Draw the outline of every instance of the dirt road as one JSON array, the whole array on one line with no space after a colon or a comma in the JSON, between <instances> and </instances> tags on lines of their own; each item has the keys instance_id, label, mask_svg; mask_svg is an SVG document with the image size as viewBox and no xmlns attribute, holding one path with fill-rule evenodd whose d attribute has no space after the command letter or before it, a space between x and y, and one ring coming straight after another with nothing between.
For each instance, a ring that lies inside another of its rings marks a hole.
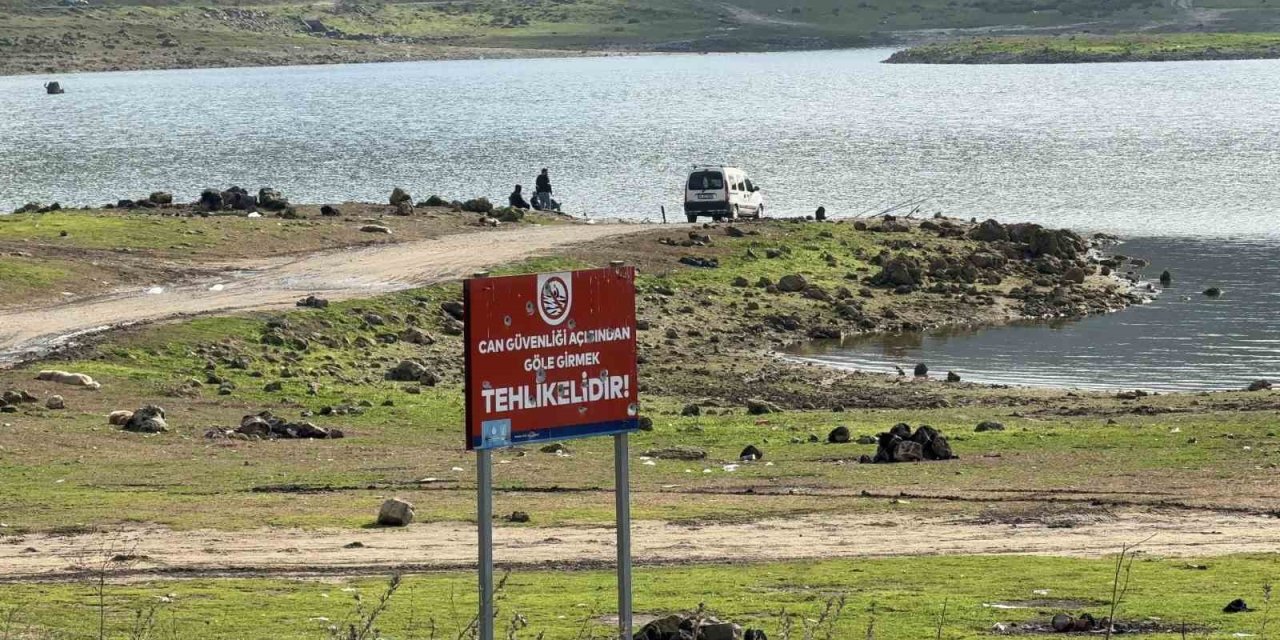
<instances>
[{"instance_id":1,"label":"dirt road","mask_svg":"<svg viewBox=\"0 0 1280 640\"><path fill-rule=\"evenodd\" d=\"M1271 517L1198 511L1129 510L1083 519L1070 527L1040 523L1009 524L961 518L921 518L918 514L818 515L735 524L694 525L642 520L633 524L633 551L637 564L734 563L860 557L986 554L1010 554L1097 557L1114 553L1123 545L1145 540L1143 551L1164 556L1202 557L1238 553L1272 553L1280 544L1280 530ZM386 574L394 570L427 571L473 568L476 554L476 531L472 523L446 522L414 525L403 529L339 530L308 531L272 529L245 532L177 531L151 527L111 533L74 535L29 535L0 545L0 582L82 580L86 566L100 565L103 555L127 554L141 560L116 572L135 579L229 576L309 576ZM588 568L613 566L615 532L608 526L579 527L500 527L495 534L496 556L499 566L535 568Z\"/></svg>"},{"instance_id":2,"label":"dirt road","mask_svg":"<svg viewBox=\"0 0 1280 640\"><path fill-rule=\"evenodd\" d=\"M64 305L0 312L0 367L65 344L76 337L117 326L195 314L292 306L298 298L313 294L334 300L374 295L465 276L485 267L533 256L555 248L643 230L644 226L619 224L570 225L478 231L427 240L335 251L239 265L214 279L172 287L127 290Z\"/></svg>"}]
</instances>

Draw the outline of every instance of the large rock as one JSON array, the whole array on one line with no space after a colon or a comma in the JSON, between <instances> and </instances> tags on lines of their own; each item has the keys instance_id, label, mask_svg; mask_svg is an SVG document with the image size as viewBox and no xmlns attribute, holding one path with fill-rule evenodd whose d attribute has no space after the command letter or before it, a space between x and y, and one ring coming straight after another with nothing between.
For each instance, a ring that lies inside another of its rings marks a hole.
<instances>
[{"instance_id":1,"label":"large rock","mask_svg":"<svg viewBox=\"0 0 1280 640\"><path fill-rule=\"evenodd\" d=\"M389 198L389 204L395 206L405 202L412 204L412 198L410 194L400 187L395 187L392 192Z\"/></svg>"},{"instance_id":2,"label":"large rock","mask_svg":"<svg viewBox=\"0 0 1280 640\"><path fill-rule=\"evenodd\" d=\"M197 206L202 209L209 212L220 211L223 206L223 199L219 191L212 189L206 189L202 191Z\"/></svg>"},{"instance_id":3,"label":"large rock","mask_svg":"<svg viewBox=\"0 0 1280 640\"><path fill-rule=\"evenodd\" d=\"M441 304L441 310L453 319L460 321L464 320L465 316L465 306L461 301L451 300Z\"/></svg>"},{"instance_id":4,"label":"large rock","mask_svg":"<svg viewBox=\"0 0 1280 640\"><path fill-rule=\"evenodd\" d=\"M475 213L481 213L486 214L492 212L494 208L492 203L485 197L480 197L463 202L461 205L462 210Z\"/></svg>"},{"instance_id":5,"label":"large rock","mask_svg":"<svg viewBox=\"0 0 1280 640\"><path fill-rule=\"evenodd\" d=\"M428 372L427 368L422 363L412 360L403 360L399 364L388 371L385 375L385 380L405 382L419 382Z\"/></svg>"},{"instance_id":6,"label":"large rock","mask_svg":"<svg viewBox=\"0 0 1280 640\"><path fill-rule=\"evenodd\" d=\"M265 187L260 189L258 194L257 203L261 208L270 211L282 211L289 206L289 201L278 191L269 187Z\"/></svg>"},{"instance_id":7,"label":"large rock","mask_svg":"<svg viewBox=\"0 0 1280 640\"><path fill-rule=\"evenodd\" d=\"M65 401L63 397L59 395L52 395L47 400L45 406L51 410L60 410L65 409Z\"/></svg>"},{"instance_id":8,"label":"large rock","mask_svg":"<svg viewBox=\"0 0 1280 640\"><path fill-rule=\"evenodd\" d=\"M1004 431L1006 427L1001 423L993 421L984 421L975 426L975 432Z\"/></svg>"},{"instance_id":9,"label":"large rock","mask_svg":"<svg viewBox=\"0 0 1280 640\"><path fill-rule=\"evenodd\" d=\"M738 458L743 461L753 461L763 459L763 453L760 449L753 445L749 445L743 449Z\"/></svg>"},{"instance_id":10,"label":"large rock","mask_svg":"<svg viewBox=\"0 0 1280 640\"><path fill-rule=\"evenodd\" d=\"M1249 384L1246 390L1252 392L1270 390L1273 386L1270 381L1264 379L1262 380L1257 380Z\"/></svg>"},{"instance_id":11,"label":"large rock","mask_svg":"<svg viewBox=\"0 0 1280 640\"><path fill-rule=\"evenodd\" d=\"M993 219L989 219L970 230L969 235L970 239L986 242L1009 240L1009 234L1005 226Z\"/></svg>"},{"instance_id":12,"label":"large rock","mask_svg":"<svg viewBox=\"0 0 1280 640\"><path fill-rule=\"evenodd\" d=\"M380 508L377 520L377 525L398 527L410 525L415 517L413 504L399 498L392 498L385 501Z\"/></svg>"},{"instance_id":13,"label":"large rock","mask_svg":"<svg viewBox=\"0 0 1280 640\"><path fill-rule=\"evenodd\" d=\"M919 443L908 440L898 441L893 451L893 462L916 462L924 459L923 447Z\"/></svg>"},{"instance_id":14,"label":"large rock","mask_svg":"<svg viewBox=\"0 0 1280 640\"><path fill-rule=\"evenodd\" d=\"M123 430L140 433L160 433L168 431L168 426L165 420L165 412L163 408L153 405L147 405L135 411L123 425Z\"/></svg>"},{"instance_id":15,"label":"large rock","mask_svg":"<svg viewBox=\"0 0 1280 640\"><path fill-rule=\"evenodd\" d=\"M748 414L753 415L760 415L779 412L782 410L776 404L760 399L752 399L746 401Z\"/></svg>"},{"instance_id":16,"label":"large rock","mask_svg":"<svg viewBox=\"0 0 1280 640\"><path fill-rule=\"evenodd\" d=\"M170 205L173 201L173 197L171 193L160 191L150 193L148 200L151 202L158 205Z\"/></svg>"},{"instance_id":17,"label":"large rock","mask_svg":"<svg viewBox=\"0 0 1280 640\"><path fill-rule=\"evenodd\" d=\"M844 426L837 426L827 435L827 442L833 444L839 444L848 443L850 440L850 430Z\"/></svg>"},{"instance_id":18,"label":"large rock","mask_svg":"<svg viewBox=\"0 0 1280 640\"><path fill-rule=\"evenodd\" d=\"M369 224L361 226L359 230L366 233L392 234L392 230L388 227L380 225Z\"/></svg>"},{"instance_id":19,"label":"large rock","mask_svg":"<svg viewBox=\"0 0 1280 640\"><path fill-rule=\"evenodd\" d=\"M808 284L806 280L802 275L796 274L790 274L780 278L777 284L778 291L790 293L801 292L808 288Z\"/></svg>"},{"instance_id":20,"label":"large rock","mask_svg":"<svg viewBox=\"0 0 1280 640\"><path fill-rule=\"evenodd\" d=\"M918 286L923 284L925 271L919 260L911 256L902 254L885 260L880 271L872 276L871 283L877 286L887 287Z\"/></svg>"}]
</instances>

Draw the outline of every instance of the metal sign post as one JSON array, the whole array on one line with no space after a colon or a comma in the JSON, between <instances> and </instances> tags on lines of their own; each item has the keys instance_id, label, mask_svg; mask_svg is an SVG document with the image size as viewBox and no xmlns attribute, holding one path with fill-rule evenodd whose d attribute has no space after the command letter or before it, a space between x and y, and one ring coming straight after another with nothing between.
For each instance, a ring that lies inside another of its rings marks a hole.
<instances>
[{"instance_id":1,"label":"metal sign post","mask_svg":"<svg viewBox=\"0 0 1280 640\"><path fill-rule=\"evenodd\" d=\"M493 575L494 571L492 532L492 453L488 450L479 450L477 454L477 499L479 562L479 590L480 602L478 616L478 640L494 640L494 613L493 609L494 593Z\"/></svg>"},{"instance_id":2,"label":"metal sign post","mask_svg":"<svg viewBox=\"0 0 1280 640\"><path fill-rule=\"evenodd\" d=\"M518 445L602 435L614 435L619 625L619 640L631 640L632 632L629 472L629 433L639 429L634 268L615 262L603 269L490 278L484 273L463 282L465 362L466 448L477 451L477 501L479 606L476 627L479 640L494 640L492 450Z\"/></svg>"},{"instance_id":3,"label":"metal sign post","mask_svg":"<svg viewBox=\"0 0 1280 640\"><path fill-rule=\"evenodd\" d=\"M619 622L619 640L631 640L633 636L632 625L632 582L629 480L629 433L619 433L614 436L615 478L615 511L617 546L617 575Z\"/></svg>"}]
</instances>

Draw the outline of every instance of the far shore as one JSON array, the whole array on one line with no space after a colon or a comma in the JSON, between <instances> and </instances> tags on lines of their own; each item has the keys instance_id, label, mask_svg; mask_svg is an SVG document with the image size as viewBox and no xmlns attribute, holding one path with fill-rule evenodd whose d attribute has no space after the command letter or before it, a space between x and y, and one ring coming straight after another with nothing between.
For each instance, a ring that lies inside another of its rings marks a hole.
<instances>
[{"instance_id":1,"label":"far shore","mask_svg":"<svg viewBox=\"0 0 1280 640\"><path fill-rule=\"evenodd\" d=\"M987 38L929 44L907 48L896 52L883 62L895 64L1045 64L1275 59L1280 58L1280 34L1270 33L1236 34L1204 33L1178 34L1144 34L1046 36Z\"/></svg>"}]
</instances>

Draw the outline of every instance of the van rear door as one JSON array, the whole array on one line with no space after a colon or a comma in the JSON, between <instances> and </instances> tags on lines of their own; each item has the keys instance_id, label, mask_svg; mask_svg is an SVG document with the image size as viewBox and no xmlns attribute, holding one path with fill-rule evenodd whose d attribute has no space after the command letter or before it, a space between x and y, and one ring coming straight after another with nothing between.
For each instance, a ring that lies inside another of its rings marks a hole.
<instances>
[{"instance_id":1,"label":"van rear door","mask_svg":"<svg viewBox=\"0 0 1280 640\"><path fill-rule=\"evenodd\" d=\"M693 172L689 178L686 197L686 202L692 203L719 202L727 201L726 184L724 174L717 170L703 170Z\"/></svg>"}]
</instances>

